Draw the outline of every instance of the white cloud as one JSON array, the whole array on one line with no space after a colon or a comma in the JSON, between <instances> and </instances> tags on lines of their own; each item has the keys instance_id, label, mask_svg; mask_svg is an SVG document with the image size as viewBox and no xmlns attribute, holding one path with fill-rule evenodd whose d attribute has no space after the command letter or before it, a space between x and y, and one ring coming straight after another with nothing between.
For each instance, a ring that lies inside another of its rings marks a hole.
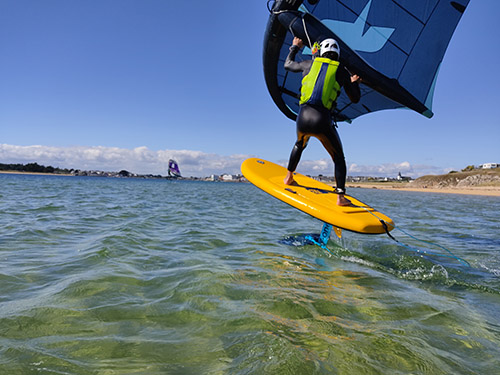
<instances>
[{"instance_id":1,"label":"white cloud","mask_svg":"<svg viewBox=\"0 0 500 375\"><path fill-rule=\"evenodd\" d=\"M237 154L226 156L190 150L165 150L153 151L144 146L128 149L114 147L94 146L57 147L36 145L30 146L23 146L0 144L0 163L24 163L36 162L43 165L71 169L113 171L118 171L124 169L134 173L167 175L168 159L174 159L178 162L182 175L202 177L214 174L219 175L225 173L236 174L240 173L240 165L244 160L253 155L241 155ZM390 163L378 165L361 165L353 163L348 166L348 175L353 176L396 177L400 171L402 175L415 178L427 174L440 174L447 173L452 169L426 165L413 165L407 161L397 163ZM328 158L316 160L301 160L297 169L299 173L310 175L321 175L332 176L334 172L333 162ZM276 162L286 168L288 160L280 160Z\"/></svg>"},{"instance_id":2,"label":"white cloud","mask_svg":"<svg viewBox=\"0 0 500 375\"><path fill-rule=\"evenodd\" d=\"M444 168L435 166L418 164L412 165L409 161L405 161L398 163L388 163L376 165L361 165L354 163L348 165L348 170L347 175L352 176L391 177L396 178L399 172L404 176L415 178L428 174L446 174L453 168ZM333 162L329 159L321 159L319 160L301 160L296 171L300 173L310 175L320 175L333 176L334 172L334 167ZM286 167L288 162L287 160L281 160L278 164Z\"/></svg>"},{"instance_id":3,"label":"white cloud","mask_svg":"<svg viewBox=\"0 0 500 375\"><path fill-rule=\"evenodd\" d=\"M408 176L414 178L427 174L439 174L448 173L450 169L445 169L438 167L426 165L413 165L407 161L397 163L389 163L377 165L361 165L354 163L348 165L348 170L347 175L352 176L390 177L395 178L400 171L403 176ZM319 160L301 160L297 168L297 172L308 175L317 175L321 174L327 176L333 176L334 172L334 167L333 162L329 159L321 159ZM286 167L288 160L281 160L278 164Z\"/></svg>"},{"instance_id":4,"label":"white cloud","mask_svg":"<svg viewBox=\"0 0 500 375\"><path fill-rule=\"evenodd\" d=\"M118 171L124 169L134 173L145 174L156 174L167 175L168 159L175 159L179 164L183 176L196 176L201 177L216 174L230 173L235 174L240 173L240 164L251 155L234 155L226 156L204 153L200 151L182 150L165 150L153 151L144 146L131 149L126 149L114 147L92 146L58 147L34 145L30 146L21 146L0 144L0 163L24 163L36 162L43 165L71 169L113 171Z\"/></svg>"},{"instance_id":5,"label":"white cloud","mask_svg":"<svg viewBox=\"0 0 500 375\"><path fill-rule=\"evenodd\" d=\"M332 176L334 172L333 171L333 162L329 159L321 159L317 160L301 160L298 166L297 171L304 174L311 175L320 175ZM285 165L288 163L286 161Z\"/></svg>"},{"instance_id":6,"label":"white cloud","mask_svg":"<svg viewBox=\"0 0 500 375\"><path fill-rule=\"evenodd\" d=\"M359 165L354 163L349 166L348 173L351 175L380 176L385 177L387 176L396 175L400 172L403 174L408 174L414 172L409 162L402 162L400 163L394 163L378 165Z\"/></svg>"},{"instance_id":7,"label":"white cloud","mask_svg":"<svg viewBox=\"0 0 500 375\"><path fill-rule=\"evenodd\" d=\"M449 171L440 167L425 165L412 165L407 161L397 163L387 163L379 165L359 165L354 163L348 166L348 175L353 176L362 176L385 177L396 177L400 172L403 176L407 176L415 178L427 174L439 174L446 173Z\"/></svg>"}]
</instances>

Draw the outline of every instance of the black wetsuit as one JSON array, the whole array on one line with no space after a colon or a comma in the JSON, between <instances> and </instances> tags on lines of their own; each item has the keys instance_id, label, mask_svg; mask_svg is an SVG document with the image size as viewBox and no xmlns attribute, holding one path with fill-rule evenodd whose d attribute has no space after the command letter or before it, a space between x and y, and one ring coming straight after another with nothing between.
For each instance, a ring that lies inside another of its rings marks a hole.
<instances>
[{"instance_id":1,"label":"black wetsuit","mask_svg":"<svg viewBox=\"0 0 500 375\"><path fill-rule=\"evenodd\" d=\"M335 177L337 189L339 193L345 192L345 185L347 169L342 146L338 133L333 125L330 110L321 105L302 104L300 107L298 116L296 121L297 135L297 140L292 150L288 165L288 170L294 173L300 160L303 151L306 147L310 137L313 136L320 140L334 162L335 168ZM350 75L344 66L340 65L337 71L336 79L340 86L345 88L346 92L353 102L359 101L360 94L358 84L351 84ZM308 74L312 65L313 60L306 60L299 62L294 61L296 54L300 49L296 46L292 46L285 62L284 69L294 72L302 72L304 76Z\"/></svg>"}]
</instances>

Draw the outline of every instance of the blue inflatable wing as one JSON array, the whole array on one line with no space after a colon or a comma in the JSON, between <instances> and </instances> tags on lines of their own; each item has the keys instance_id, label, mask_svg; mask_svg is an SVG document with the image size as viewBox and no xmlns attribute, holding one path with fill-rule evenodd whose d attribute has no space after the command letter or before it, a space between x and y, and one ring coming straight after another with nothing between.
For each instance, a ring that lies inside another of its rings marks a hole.
<instances>
[{"instance_id":1,"label":"blue inflatable wing","mask_svg":"<svg viewBox=\"0 0 500 375\"><path fill-rule=\"evenodd\" d=\"M433 92L440 65L450 40L470 0L277 0L272 5L264 39L263 60L265 80L269 91L275 103L286 116L294 120L298 112L302 75L284 70L284 63L294 36L300 37L307 47L297 54L297 59L311 59L311 44L329 37L335 38L340 45L341 52L340 61L352 73L362 77L361 100L355 104L351 103L346 94L342 92L333 111L337 121L349 121L364 114L385 109L409 108L431 118Z\"/></svg>"}]
</instances>

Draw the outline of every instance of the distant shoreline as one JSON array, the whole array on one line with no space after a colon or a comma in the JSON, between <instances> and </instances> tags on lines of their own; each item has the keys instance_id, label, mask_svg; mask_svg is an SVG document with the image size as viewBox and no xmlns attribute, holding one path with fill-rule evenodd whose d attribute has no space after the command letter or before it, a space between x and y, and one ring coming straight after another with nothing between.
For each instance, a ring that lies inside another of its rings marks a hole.
<instances>
[{"instance_id":1,"label":"distant shoreline","mask_svg":"<svg viewBox=\"0 0 500 375\"><path fill-rule=\"evenodd\" d=\"M411 187L411 182L401 182L396 184L389 182L381 182L377 183L369 182L357 182L355 183L347 183L345 187L350 188L377 189L381 190L398 191L418 192L431 193L453 194L468 195L491 196L500 197L500 186L470 186L466 188L431 188ZM0 174L13 174L36 175L59 176L70 176L75 177L71 174L39 173L39 172L11 171L0 171Z\"/></svg>"},{"instance_id":2,"label":"distant shoreline","mask_svg":"<svg viewBox=\"0 0 500 375\"><path fill-rule=\"evenodd\" d=\"M481 187L473 186L465 188L429 188L411 187L411 183L404 182L396 185L389 183L366 183L360 182L358 183L349 183L345 186L349 188L357 188L374 189L398 191L407 191L416 192L433 193L456 194L469 195L492 196L500 196L500 187L494 186L483 186Z\"/></svg>"},{"instance_id":3,"label":"distant shoreline","mask_svg":"<svg viewBox=\"0 0 500 375\"><path fill-rule=\"evenodd\" d=\"M34 175L38 175L57 176L73 176L75 175L69 174L49 173L36 172L18 171L0 171L0 174L17 174Z\"/></svg>"}]
</instances>

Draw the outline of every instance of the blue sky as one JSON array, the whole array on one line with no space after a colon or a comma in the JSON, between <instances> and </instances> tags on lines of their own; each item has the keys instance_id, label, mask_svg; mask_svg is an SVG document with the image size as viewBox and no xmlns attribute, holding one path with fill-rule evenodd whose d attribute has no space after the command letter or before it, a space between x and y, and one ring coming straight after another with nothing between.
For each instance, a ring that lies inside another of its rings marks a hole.
<instances>
[{"instance_id":1,"label":"blue sky","mask_svg":"<svg viewBox=\"0 0 500 375\"><path fill-rule=\"evenodd\" d=\"M268 14L265 0L238 1L222 0L205 1L127 0L0 0L0 163L34 162L68 168L111 170L127 169L133 172L166 174L168 158L176 158L184 175L201 176L226 173L239 173L239 165L246 157L255 156L285 164L295 140L295 125L278 110L267 92L262 71L262 45ZM497 21L500 5L498 0L472 0L452 39L440 71L433 103L434 116L431 120L409 110L383 111L358 118L351 124L341 124L339 131L343 142L350 175L396 176L398 172L416 177L425 174L437 174L487 162L500 162L500 107L498 91L500 80L496 67L500 56ZM298 171L303 173L333 175L333 165L319 142L313 139L304 153Z\"/></svg>"}]
</instances>

